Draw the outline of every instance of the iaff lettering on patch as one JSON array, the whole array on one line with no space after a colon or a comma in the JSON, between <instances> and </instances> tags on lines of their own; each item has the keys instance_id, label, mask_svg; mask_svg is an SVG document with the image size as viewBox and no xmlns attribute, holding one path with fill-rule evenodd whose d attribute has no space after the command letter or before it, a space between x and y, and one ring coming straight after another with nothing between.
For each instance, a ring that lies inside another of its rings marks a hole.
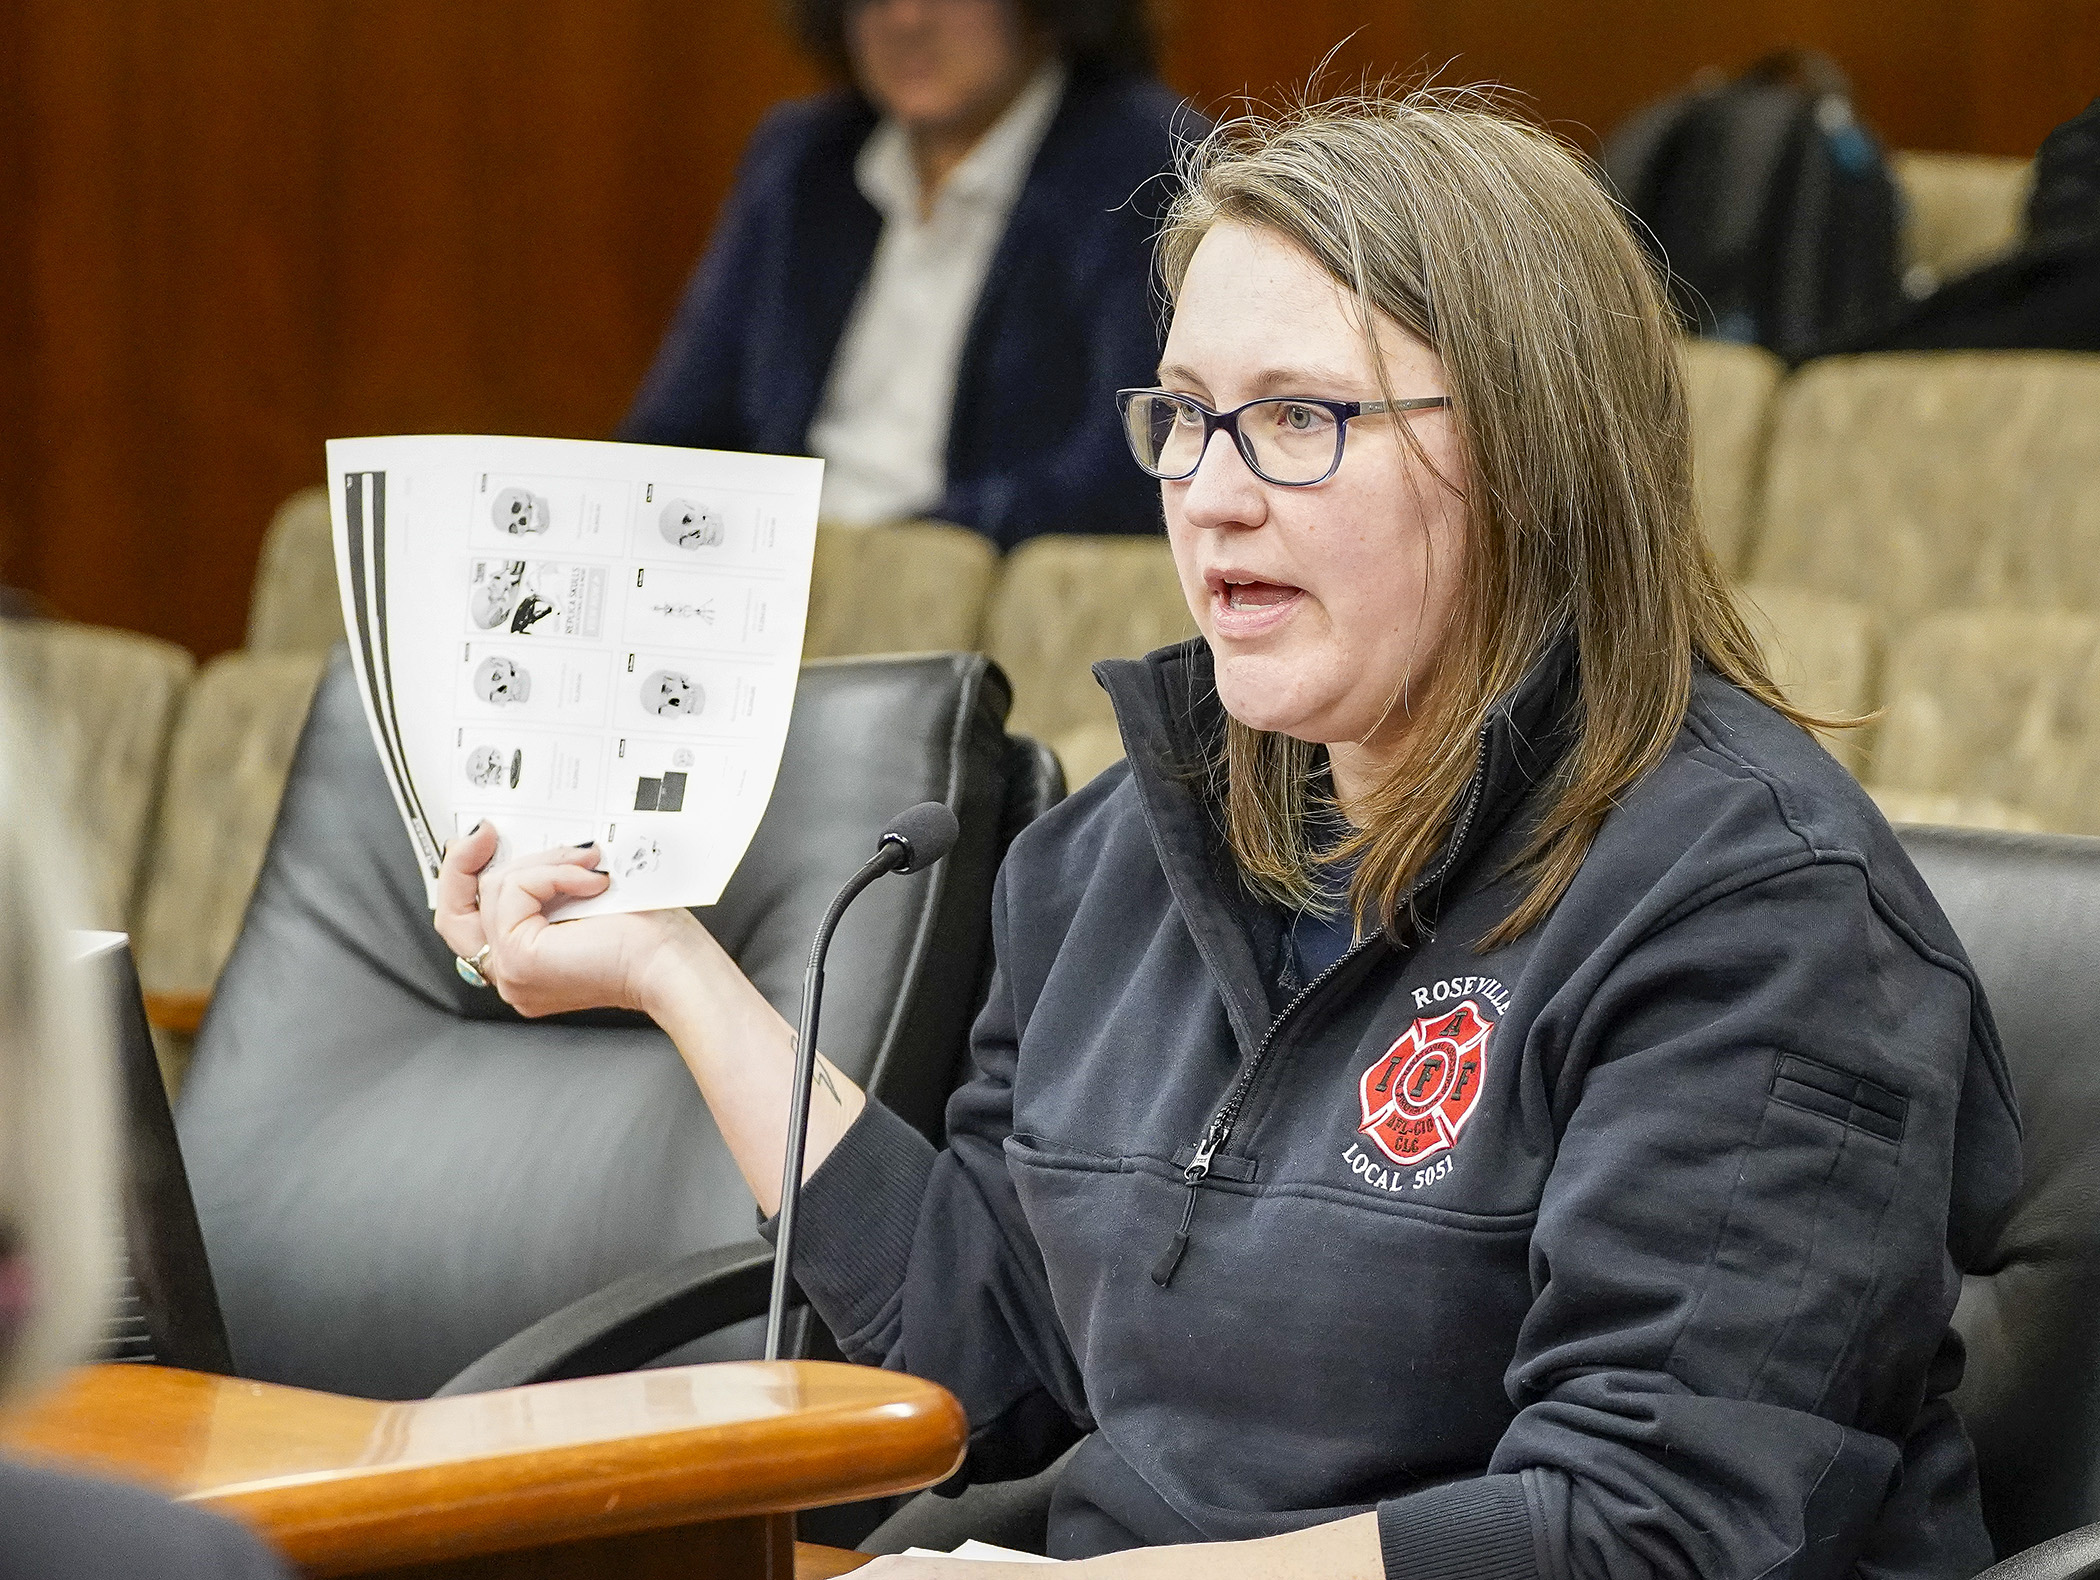
<instances>
[{"instance_id":1,"label":"iaff lettering on patch","mask_svg":"<svg viewBox=\"0 0 2100 1580\"><path fill-rule=\"evenodd\" d=\"M1474 1001L1466 1000L1453 1009L1420 1018L1360 1078L1361 1131L1395 1164L1413 1164L1453 1145L1478 1101L1492 1022L1483 1019Z\"/></svg>"}]
</instances>

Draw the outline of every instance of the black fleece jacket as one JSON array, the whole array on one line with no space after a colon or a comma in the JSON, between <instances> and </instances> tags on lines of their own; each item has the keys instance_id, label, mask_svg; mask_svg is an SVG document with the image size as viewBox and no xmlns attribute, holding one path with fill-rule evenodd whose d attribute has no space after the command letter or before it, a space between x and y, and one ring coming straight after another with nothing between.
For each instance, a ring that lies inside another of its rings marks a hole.
<instances>
[{"instance_id":1,"label":"black fleece jacket","mask_svg":"<svg viewBox=\"0 0 2100 1580\"><path fill-rule=\"evenodd\" d=\"M1962 1363L1948 1325L1965 1260L2017 1188L2018 1119L1988 1010L1955 934L1867 796L1805 733L1705 671L1667 758L1623 797L1552 915L1512 946L1474 951L1521 891L1506 872L1561 751L1578 681L1565 643L1494 714L1454 833L1401 926L1364 943L1308 986L1291 982L1281 917L1240 884L1192 773L1222 724L1201 643L1103 667L1130 757L1033 826L1013 846L993 902L998 976L974 1035L977 1076L952 1099L943 1151L873 1104L809 1182L800 1281L852 1356L941 1381L972 1421L967 1480L1026 1474L1084 1435L1051 1510L1052 1555L1271 1534L1375 1509L1390 1577L1967 1577L1989 1564L1968 1443L1946 1399Z\"/></svg>"}]
</instances>

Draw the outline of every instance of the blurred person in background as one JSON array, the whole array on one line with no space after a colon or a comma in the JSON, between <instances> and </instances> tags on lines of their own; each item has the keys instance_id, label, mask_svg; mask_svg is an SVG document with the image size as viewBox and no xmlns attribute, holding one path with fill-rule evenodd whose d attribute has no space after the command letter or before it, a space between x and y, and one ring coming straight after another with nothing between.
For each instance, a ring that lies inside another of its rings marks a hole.
<instances>
[{"instance_id":1,"label":"blurred person in background","mask_svg":"<svg viewBox=\"0 0 2100 1580\"><path fill-rule=\"evenodd\" d=\"M2038 150L2022 241L2012 253L1954 279L1875 330L1834 348L1841 352L1982 349L2100 352L2100 99L2096 99L2082 113L2052 130Z\"/></svg>"},{"instance_id":2,"label":"blurred person in background","mask_svg":"<svg viewBox=\"0 0 2100 1580\"><path fill-rule=\"evenodd\" d=\"M114 1065L109 1035L83 974L71 965L77 950L57 918L65 910L63 874L73 868L53 853L49 810L34 804L19 767L29 758L9 711L0 706L0 1417L85 1352L104 1317L115 1274L111 1226L117 1221ZM0 1580L113 1580L137 1576L283 1580L287 1572L253 1537L225 1519L169 1503L146 1491L0 1461Z\"/></svg>"},{"instance_id":3,"label":"blurred person in background","mask_svg":"<svg viewBox=\"0 0 2100 1580\"><path fill-rule=\"evenodd\" d=\"M1159 527L1158 494L1127 464L1112 393L1149 379L1160 349L1150 256L1180 105L1155 78L1141 0L787 0L787 15L804 46L848 85L774 110L752 138L715 232L618 437L638 442L817 455L825 458L824 517L851 525L929 516L971 527L1005 547L1044 531L1145 532Z\"/></svg>"}]
</instances>

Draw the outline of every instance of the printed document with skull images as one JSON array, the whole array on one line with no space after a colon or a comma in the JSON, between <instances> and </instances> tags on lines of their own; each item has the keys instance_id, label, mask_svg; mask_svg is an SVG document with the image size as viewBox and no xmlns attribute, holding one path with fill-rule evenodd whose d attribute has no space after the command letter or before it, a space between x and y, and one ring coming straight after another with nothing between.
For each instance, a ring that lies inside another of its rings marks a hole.
<instances>
[{"instance_id":1,"label":"printed document with skull images","mask_svg":"<svg viewBox=\"0 0 2100 1580\"><path fill-rule=\"evenodd\" d=\"M433 902L443 847L485 817L499 830L498 865L550 847L600 840L607 894L563 907L563 916L715 903L755 832L771 794L796 693L823 463L809 459L599 442L496 437L414 436L330 441L327 447L338 574L350 647L375 740Z\"/></svg>"}]
</instances>

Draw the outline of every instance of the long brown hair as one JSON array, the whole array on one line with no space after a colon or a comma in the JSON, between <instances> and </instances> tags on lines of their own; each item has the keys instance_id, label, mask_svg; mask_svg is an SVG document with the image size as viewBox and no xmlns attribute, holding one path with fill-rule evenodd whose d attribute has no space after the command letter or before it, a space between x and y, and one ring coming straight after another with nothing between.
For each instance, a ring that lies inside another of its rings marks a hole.
<instances>
[{"instance_id":1,"label":"long brown hair","mask_svg":"<svg viewBox=\"0 0 2100 1580\"><path fill-rule=\"evenodd\" d=\"M1351 901L1360 927L1393 916L1445 836L1473 771L1477 738L1491 711L1564 631L1578 643L1580 684L1572 744L1554 774L1537 827L1516 865L1530 878L1520 902L1477 946L1496 948L1537 925L1565 891L1615 800L1664 756L1687 711L1697 661L1804 726L1829 724L1792 708L1776 686L1694 519L1688 419L1673 322L1649 261L1580 154L1477 89L1372 93L1229 121L1183 152L1183 183L1159 243L1163 282L1173 298L1202 237L1219 222L1262 228L1299 247L1353 295L1383 388L1373 314L1384 314L1437 352L1446 371L1465 475L1437 482L1463 491L1468 517L1457 597L1430 675L1413 683L1401 756L1355 815L1361 828L1325 859L1358 859ZM1229 843L1254 889L1291 906L1317 905L1319 861L1308 824L1317 747L1229 720L1218 776Z\"/></svg>"}]
</instances>

